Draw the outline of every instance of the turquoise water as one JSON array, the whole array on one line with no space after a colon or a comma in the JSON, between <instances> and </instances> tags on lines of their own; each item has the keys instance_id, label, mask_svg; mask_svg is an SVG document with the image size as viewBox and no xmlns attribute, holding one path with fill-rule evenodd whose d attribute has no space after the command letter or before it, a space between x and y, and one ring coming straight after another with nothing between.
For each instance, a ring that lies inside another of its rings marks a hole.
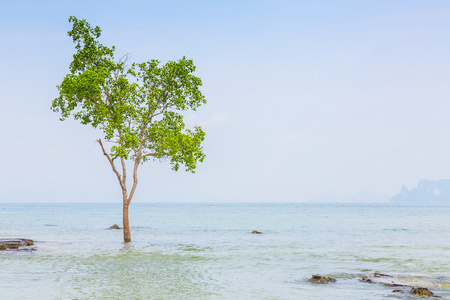
<instances>
[{"instance_id":1,"label":"turquoise water","mask_svg":"<svg viewBox=\"0 0 450 300\"><path fill-rule=\"evenodd\" d=\"M105 230L113 224L121 222L121 206L117 204L0 204L0 238L21 237L35 240L36 251L0 251L0 299L418 299L410 295L392 292L393 288L360 282L361 275L376 272L404 276L404 283L424 285L444 299L450 299L450 206L341 205L319 204L147 204L131 203L130 214L133 242L127 245L123 244L121 230ZM326 285L314 285L306 282L314 273L337 278L337 283ZM252 230L263 231L262 235L251 235Z\"/></svg>"}]
</instances>

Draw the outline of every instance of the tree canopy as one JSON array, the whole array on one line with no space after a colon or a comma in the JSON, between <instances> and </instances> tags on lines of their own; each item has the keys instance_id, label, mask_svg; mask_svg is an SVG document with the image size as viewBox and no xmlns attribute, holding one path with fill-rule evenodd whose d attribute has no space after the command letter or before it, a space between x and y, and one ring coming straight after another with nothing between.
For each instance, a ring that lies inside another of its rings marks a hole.
<instances>
[{"instance_id":1,"label":"tree canopy","mask_svg":"<svg viewBox=\"0 0 450 300\"><path fill-rule=\"evenodd\" d=\"M193 61L184 57L177 61L170 61L163 65L157 60L140 63L132 63L128 69L126 56L116 62L114 58L115 46L109 48L99 43L98 39L102 32L98 26L93 28L84 20L70 17L69 21L73 23L73 29L67 33L76 45L77 53L73 55L73 61L70 65L70 72L58 87L60 94L53 102L52 107L55 112L60 112L62 121L71 115L83 124L89 124L103 131L105 140L115 142L110 153L112 158L120 157L145 161L148 157L161 158L169 158L176 171L182 163L188 171L194 171L198 161L203 161L205 156L200 145L205 135L199 126L192 131L184 127L183 116L178 112L190 109L195 110L206 101L199 88L202 84L201 79L193 75L195 68Z\"/></svg>"}]
</instances>

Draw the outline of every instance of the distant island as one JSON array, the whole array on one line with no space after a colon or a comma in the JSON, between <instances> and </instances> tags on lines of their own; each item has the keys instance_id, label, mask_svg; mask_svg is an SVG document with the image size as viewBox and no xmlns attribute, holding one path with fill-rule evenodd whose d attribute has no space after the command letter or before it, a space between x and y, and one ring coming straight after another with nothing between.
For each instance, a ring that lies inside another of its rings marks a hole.
<instances>
[{"instance_id":1,"label":"distant island","mask_svg":"<svg viewBox=\"0 0 450 300\"><path fill-rule=\"evenodd\" d=\"M404 185L402 186L400 194L399 194L390 199L390 203L401 204L450 204L450 180L446 179L436 181L424 180L420 180L417 187L415 187L410 190Z\"/></svg>"}]
</instances>

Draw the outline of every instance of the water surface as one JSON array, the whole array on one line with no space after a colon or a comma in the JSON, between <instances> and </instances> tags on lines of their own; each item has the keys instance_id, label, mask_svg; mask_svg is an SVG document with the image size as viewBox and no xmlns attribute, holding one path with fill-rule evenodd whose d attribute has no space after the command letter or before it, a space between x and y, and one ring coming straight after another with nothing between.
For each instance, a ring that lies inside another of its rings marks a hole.
<instances>
[{"instance_id":1,"label":"water surface","mask_svg":"<svg viewBox=\"0 0 450 300\"><path fill-rule=\"evenodd\" d=\"M410 295L393 293L391 288L358 281L363 274L378 272L403 276L405 283L426 286L445 299L450 299L450 206L353 205L313 204L147 204L131 203L130 210L133 243L122 244L122 231L105 229L121 220L121 206L117 204L0 204L0 238L21 237L35 239L37 251L0 251L0 289L2 297L13 299L417 299ZM314 285L307 282L313 273L338 278L337 284ZM262 235L250 234L254 230L263 231Z\"/></svg>"}]
</instances>

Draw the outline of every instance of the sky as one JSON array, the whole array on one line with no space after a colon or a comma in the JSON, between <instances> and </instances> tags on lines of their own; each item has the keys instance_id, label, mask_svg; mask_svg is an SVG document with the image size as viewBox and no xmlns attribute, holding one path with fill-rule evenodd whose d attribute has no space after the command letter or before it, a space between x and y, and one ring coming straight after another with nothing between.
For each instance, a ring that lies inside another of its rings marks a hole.
<instances>
[{"instance_id":1,"label":"sky","mask_svg":"<svg viewBox=\"0 0 450 300\"><path fill-rule=\"evenodd\" d=\"M450 178L450 2L429 0L269 1L185 1L40 1L0 0L0 137L1 143L0 202L121 202L121 191L116 178L95 140L103 137L100 131L71 120L59 121L59 116L50 109L52 100L58 96L57 86L68 72L75 48L67 33L71 28L68 18L72 15L102 29L101 43L107 46L115 45L117 58L129 53L131 62L143 62L154 58L164 62L185 56L193 60L203 84L202 91L208 102L197 111L185 113L188 126L201 125L207 135L203 145L206 157L194 174L182 171L173 172L168 161L150 162L141 166L134 202L308 202L324 196L348 197L362 191L382 195L395 196L403 184L412 189L422 179L434 180Z\"/></svg>"}]
</instances>

